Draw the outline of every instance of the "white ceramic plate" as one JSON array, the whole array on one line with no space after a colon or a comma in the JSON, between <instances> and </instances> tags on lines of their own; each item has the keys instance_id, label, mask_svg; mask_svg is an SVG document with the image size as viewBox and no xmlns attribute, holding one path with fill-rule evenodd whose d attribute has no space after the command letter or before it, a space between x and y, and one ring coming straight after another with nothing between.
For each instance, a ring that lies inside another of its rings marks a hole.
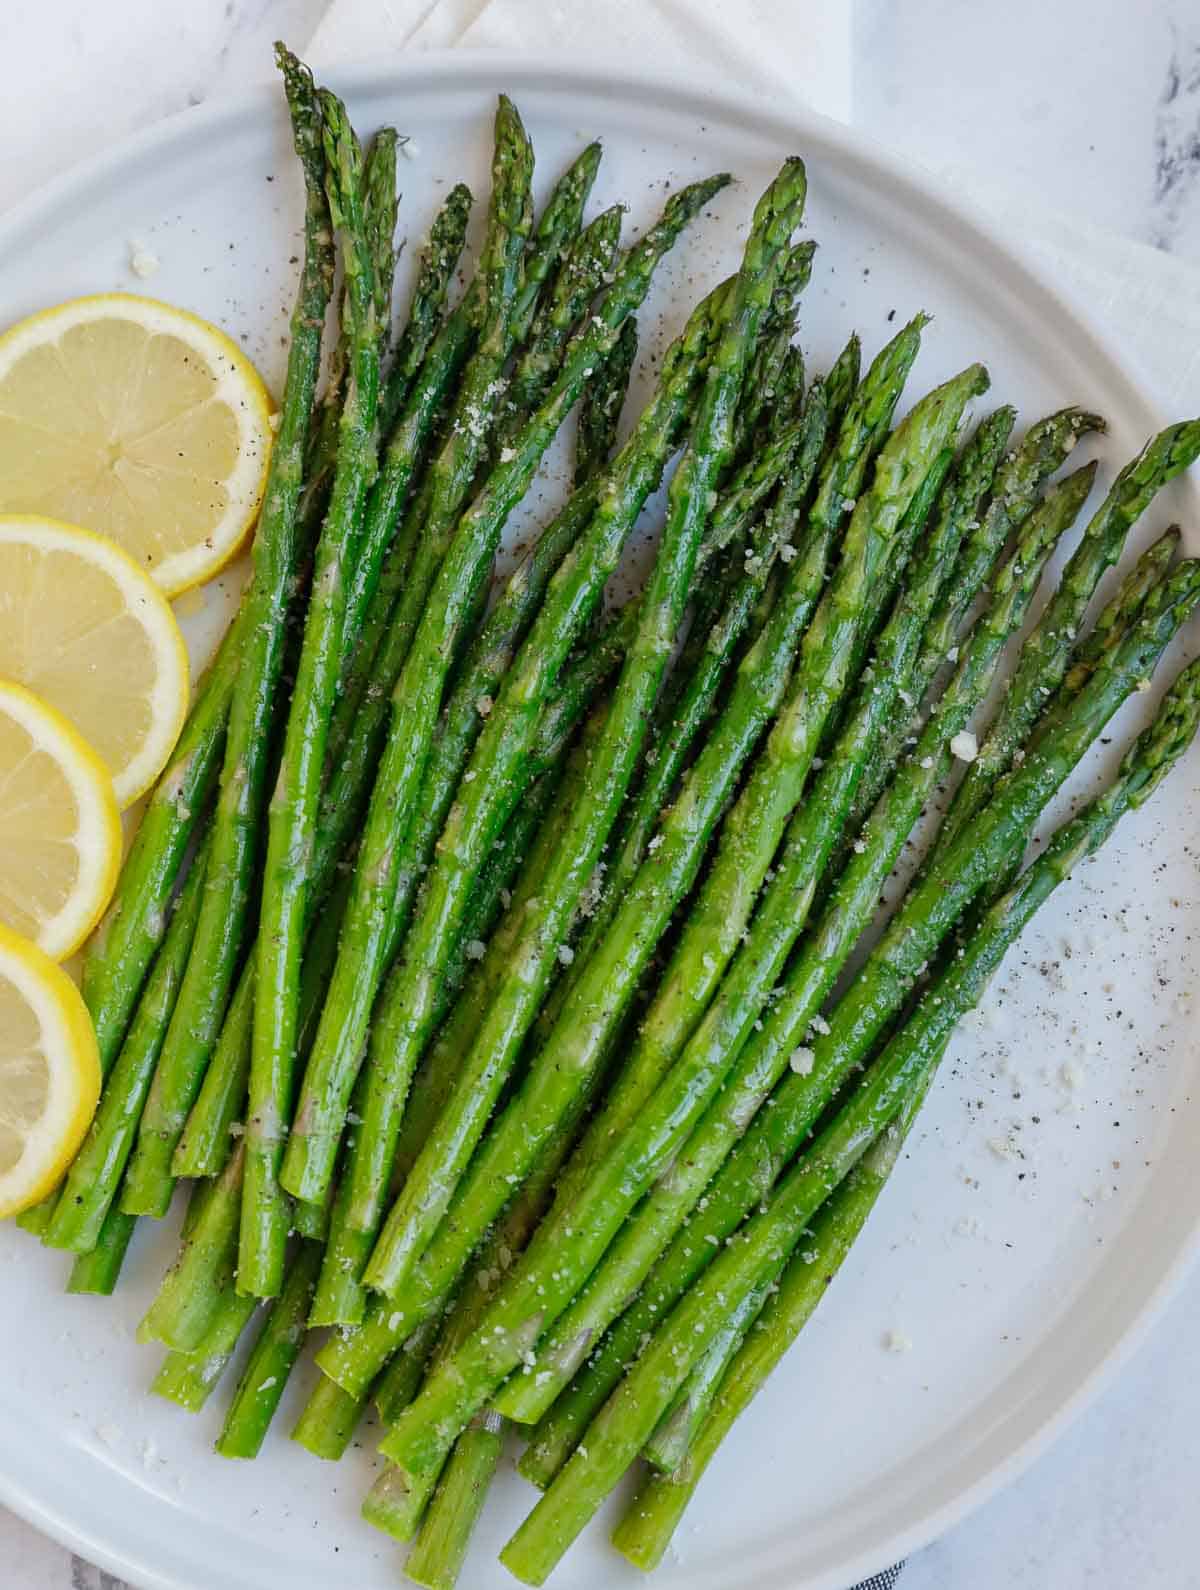
<instances>
[{"instance_id":1,"label":"white ceramic plate","mask_svg":"<svg viewBox=\"0 0 1200 1590\"><path fill-rule=\"evenodd\" d=\"M1190 1001L1200 909L1196 819L1200 760L1194 753L1156 798L1046 910L1003 969L983 1022L962 1035L893 1186L813 1324L712 1467L658 1584L695 1590L838 1590L935 1535L1028 1461L1136 1338L1193 1247L1200 1199L1194 1172L1196 1051ZM814 369L825 366L854 326L871 354L918 307L936 312L912 385L922 390L976 356L990 364L994 399L1018 403L1024 423L1071 400L1106 412L1105 479L1162 422L1115 350L1049 292L1014 251L916 177L830 123L644 80L615 81L551 63L462 55L337 75L363 131L389 121L414 137L402 170L402 228L415 243L449 182L464 176L485 195L490 112L498 88L515 96L538 147L540 190L593 134L607 145L593 206L624 199L640 227L660 204L663 186L726 167L741 179L675 252L644 319L649 346L735 258L751 204L785 153L803 153L810 177L809 226L822 245L804 307L803 341ZM372 1471L371 1436L338 1467L323 1466L284 1439L312 1373L299 1372L262 1457L250 1467L211 1454L224 1397L196 1418L144 1395L157 1358L131 1337L175 1242L173 1224L139 1236L117 1296L110 1301L63 1296L64 1262L9 1226L0 1231L0 1497L38 1524L139 1585L185 1590L382 1590L400 1581L398 1552L356 1516ZM277 385L300 207L280 96L265 91L175 119L70 178L0 224L0 313L6 321L73 293L144 286L127 273L130 240L141 240L163 263L149 290L212 318L239 337ZM534 1494L510 1471L497 1484L462 1582L472 1590L512 1583L493 1558ZM581 1590L640 1582L605 1543L612 1509L567 1558L554 1583ZM1196 490L1180 485L1153 507L1134 544L1179 517L1198 552ZM1135 731L1154 695L1133 704L1071 787L1076 798ZM212 595L185 623L210 637L226 603ZM884 1350L888 1332L912 1343L902 1354Z\"/></svg>"}]
</instances>

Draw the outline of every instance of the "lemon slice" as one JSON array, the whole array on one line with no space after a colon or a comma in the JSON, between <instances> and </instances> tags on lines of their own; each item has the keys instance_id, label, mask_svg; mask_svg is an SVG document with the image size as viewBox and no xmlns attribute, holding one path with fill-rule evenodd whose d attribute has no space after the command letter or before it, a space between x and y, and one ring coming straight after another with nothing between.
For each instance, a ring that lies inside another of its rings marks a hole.
<instances>
[{"instance_id":1,"label":"lemon slice","mask_svg":"<svg viewBox=\"0 0 1200 1590\"><path fill-rule=\"evenodd\" d=\"M127 807L154 782L170 755L186 715L189 685L186 648L169 604L157 586L112 542L77 528L39 517L0 516L0 678L14 679L59 710L93 747L110 772L119 806Z\"/></svg>"},{"instance_id":2,"label":"lemon slice","mask_svg":"<svg viewBox=\"0 0 1200 1590\"><path fill-rule=\"evenodd\" d=\"M0 923L34 941L42 954L63 961L86 939L101 917L115 886L121 860L121 825L110 776L99 758L61 714L17 684L0 680Z\"/></svg>"},{"instance_id":3,"label":"lemon slice","mask_svg":"<svg viewBox=\"0 0 1200 1590\"><path fill-rule=\"evenodd\" d=\"M77 299L22 320L0 338L0 512L37 513L80 525L116 540L169 596L210 578L236 554L250 531L261 503L270 449L272 404L255 368L225 335L199 318L154 300L119 293Z\"/></svg>"},{"instance_id":4,"label":"lemon slice","mask_svg":"<svg viewBox=\"0 0 1200 1590\"><path fill-rule=\"evenodd\" d=\"M0 1217L11 1215L37 1202L56 1185L74 1157L88 1128L99 1096L101 1077L95 1034L81 995L64 972L28 941L0 925Z\"/></svg>"}]
</instances>

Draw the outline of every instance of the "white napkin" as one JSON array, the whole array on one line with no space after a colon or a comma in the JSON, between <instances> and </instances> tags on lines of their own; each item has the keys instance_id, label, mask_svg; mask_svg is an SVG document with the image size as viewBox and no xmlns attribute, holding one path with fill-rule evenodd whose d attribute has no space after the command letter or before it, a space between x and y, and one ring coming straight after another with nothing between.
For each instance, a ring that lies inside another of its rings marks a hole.
<instances>
[{"instance_id":1,"label":"white napkin","mask_svg":"<svg viewBox=\"0 0 1200 1590\"><path fill-rule=\"evenodd\" d=\"M309 55L321 63L376 58L382 51L458 47L567 51L588 62L653 62L656 69L802 103L842 121L850 118L851 7L846 0L332 0L311 41Z\"/></svg>"},{"instance_id":2,"label":"white napkin","mask_svg":"<svg viewBox=\"0 0 1200 1590\"><path fill-rule=\"evenodd\" d=\"M662 71L800 104L852 124L852 5L846 0L610 0L332 0L310 42L309 57L322 64L377 58L382 52L459 47L570 51L587 61L651 61ZM1012 235L1024 238L1052 283L1107 324L1170 418L1195 411L1200 387L1200 271L1154 249L1029 205L1023 197L982 186L976 173L946 171L941 177L960 186Z\"/></svg>"}]
</instances>

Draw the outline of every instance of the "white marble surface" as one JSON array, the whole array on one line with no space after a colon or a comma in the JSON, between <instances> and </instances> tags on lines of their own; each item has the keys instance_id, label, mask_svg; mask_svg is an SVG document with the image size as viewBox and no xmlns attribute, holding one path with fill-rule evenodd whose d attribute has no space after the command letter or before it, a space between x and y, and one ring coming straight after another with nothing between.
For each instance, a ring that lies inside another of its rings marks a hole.
<instances>
[{"instance_id":1,"label":"white marble surface","mask_svg":"<svg viewBox=\"0 0 1200 1590\"><path fill-rule=\"evenodd\" d=\"M854 33L854 119L864 130L1005 206L1027 200L1200 265L1200 11L1192 0L1011 0L1003 6L967 0L857 0ZM1089 1590L1116 1585L1137 1590L1200 1590L1200 1528L1194 1504L1195 1443L1200 1414L1194 1323L1200 1316L1200 1276L1195 1276L1108 1393L1023 1478L907 1565L903 1590ZM0 56L6 63L6 93L0 97L0 209L74 160L159 117L270 71L268 42L280 34L302 47L324 14L327 0L193 0L188 7L158 0L56 0L40 5L0 5ZM121 1590L114 1580L78 1560L0 1509L0 1590Z\"/></svg>"}]
</instances>

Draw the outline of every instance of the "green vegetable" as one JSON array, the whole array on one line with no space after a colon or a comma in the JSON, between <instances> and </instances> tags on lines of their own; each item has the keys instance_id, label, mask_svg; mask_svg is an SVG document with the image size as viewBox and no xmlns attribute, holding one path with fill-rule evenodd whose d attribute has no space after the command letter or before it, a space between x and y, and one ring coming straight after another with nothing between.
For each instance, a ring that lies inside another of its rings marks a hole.
<instances>
[{"instance_id":1,"label":"green vegetable","mask_svg":"<svg viewBox=\"0 0 1200 1590\"><path fill-rule=\"evenodd\" d=\"M223 1457L251 1459L257 1456L303 1344L307 1313L321 1257L319 1245L306 1242L293 1257L279 1296L269 1307L259 1335L245 1367L215 1448Z\"/></svg>"},{"instance_id":2,"label":"green vegetable","mask_svg":"<svg viewBox=\"0 0 1200 1590\"><path fill-rule=\"evenodd\" d=\"M459 523L393 697L393 720L372 797L334 977L305 1078L281 1177L288 1190L311 1201L329 1180L345 1110L383 971L395 882L451 659L464 614L470 610L507 515L526 490L536 466L598 357L610 347L621 322L646 293L655 264L714 186L709 181L675 195L662 221L626 256L596 315L571 342L547 400L523 430L510 462L500 464ZM377 1139L385 1161L394 1142L384 1123L376 1125L368 1092L366 1124L356 1138L355 1203L361 1188L356 1168Z\"/></svg>"},{"instance_id":3,"label":"green vegetable","mask_svg":"<svg viewBox=\"0 0 1200 1590\"><path fill-rule=\"evenodd\" d=\"M377 270L368 227L362 156L344 107L332 93L322 90L327 193L332 220L341 235L343 270L343 328L347 341L347 382L339 419L337 451L329 504L320 537L277 781L269 806L267 848L260 905L245 1172L237 1284L240 1290L262 1297L276 1296L282 1284L291 1208L276 1179L292 1107L300 998L300 975L328 727L345 646L349 567L382 558L386 544L364 545L361 533L364 500L376 467L380 350Z\"/></svg>"},{"instance_id":4,"label":"green vegetable","mask_svg":"<svg viewBox=\"0 0 1200 1590\"><path fill-rule=\"evenodd\" d=\"M294 312L285 390L254 547L255 569L233 695L202 906L186 971L145 1108L121 1200L126 1213L164 1215L174 1184L169 1162L219 1033L244 936L265 795L269 729L282 660L286 611L297 566L297 521L304 457L320 355L321 332L333 278L332 231L324 184L321 113L310 73L282 45L276 50L286 87L296 149L305 174L306 200L303 276Z\"/></svg>"},{"instance_id":5,"label":"green vegetable","mask_svg":"<svg viewBox=\"0 0 1200 1590\"><path fill-rule=\"evenodd\" d=\"M722 1328L726 1313L720 1299L742 1297L753 1287L774 1281L809 1220L936 1067L960 1016L974 1005L1006 952L1027 921L1074 865L1107 838L1123 811L1145 799L1192 738L1200 711L1200 665L1194 665L1177 682L1165 711L1128 754L1115 785L1056 835L1047 851L990 913L960 958L954 959L827 1128L784 1177L763 1211L747 1222L741 1242L724 1248L661 1327L588 1431L586 1451L577 1451L501 1554L501 1560L523 1583L542 1584L569 1544L624 1472L688 1375Z\"/></svg>"},{"instance_id":6,"label":"green vegetable","mask_svg":"<svg viewBox=\"0 0 1200 1590\"><path fill-rule=\"evenodd\" d=\"M636 317L630 316L623 325L616 344L581 397L576 442L574 480L577 486L605 467L615 446L620 420L638 347L638 327Z\"/></svg>"},{"instance_id":7,"label":"green vegetable","mask_svg":"<svg viewBox=\"0 0 1200 1590\"><path fill-rule=\"evenodd\" d=\"M650 711L674 641L703 532L711 511L710 496L730 454L733 415L749 349L774 286L778 258L802 212L806 188L801 162L789 162L759 204L724 328L710 364L693 431L670 487L666 525L640 614L638 631L627 656L596 753L589 785L573 816L535 910L530 910L514 963L496 994L452 1098L392 1210L366 1273L367 1283L389 1293L396 1290L436 1229L535 1014L584 886L593 869L633 771ZM502 712L534 696L520 662L501 701ZM457 837L451 824L442 842L443 854L453 851ZM369 1072L365 1136L372 1122L372 1076ZM469 812L473 792L468 791L459 804ZM522 656L533 652L539 623Z\"/></svg>"}]
</instances>

